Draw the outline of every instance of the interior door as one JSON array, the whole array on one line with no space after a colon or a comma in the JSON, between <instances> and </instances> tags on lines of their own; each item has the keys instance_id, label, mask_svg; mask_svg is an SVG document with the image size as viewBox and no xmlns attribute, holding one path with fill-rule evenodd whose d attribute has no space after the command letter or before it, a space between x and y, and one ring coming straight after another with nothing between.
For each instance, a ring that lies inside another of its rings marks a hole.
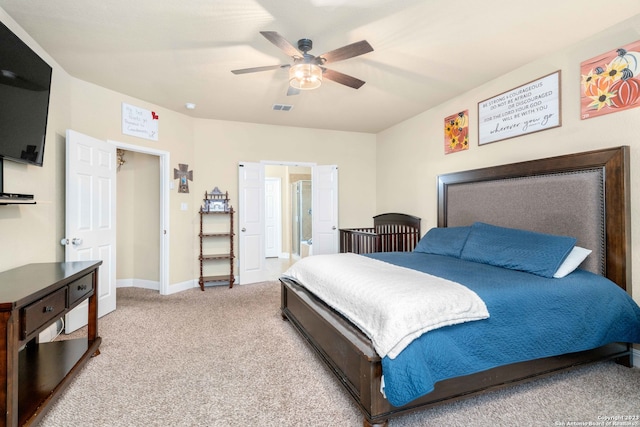
<instances>
[{"instance_id":1,"label":"interior door","mask_svg":"<svg viewBox=\"0 0 640 427\"><path fill-rule=\"evenodd\" d=\"M115 270L116 230L115 226L116 174L116 149L114 145L67 129L66 138L66 236L62 243L66 244L65 255L66 261L102 260L103 264L99 267L98 308L98 316L102 316L116 309L116 283ZM64 332L69 333L87 324L87 301L66 315Z\"/></svg>"},{"instance_id":2,"label":"interior door","mask_svg":"<svg viewBox=\"0 0 640 427\"><path fill-rule=\"evenodd\" d=\"M313 220L312 235L312 251L313 255L339 253L338 206L338 169L336 165L327 165L325 166L314 166L312 174L312 216Z\"/></svg>"},{"instance_id":3,"label":"interior door","mask_svg":"<svg viewBox=\"0 0 640 427\"><path fill-rule=\"evenodd\" d=\"M267 280L265 264L265 250L264 237L265 227L264 212L265 208L264 189L264 166L259 163L240 162L239 167L239 174L238 241L239 251L238 260L239 284L255 283Z\"/></svg>"}]
</instances>

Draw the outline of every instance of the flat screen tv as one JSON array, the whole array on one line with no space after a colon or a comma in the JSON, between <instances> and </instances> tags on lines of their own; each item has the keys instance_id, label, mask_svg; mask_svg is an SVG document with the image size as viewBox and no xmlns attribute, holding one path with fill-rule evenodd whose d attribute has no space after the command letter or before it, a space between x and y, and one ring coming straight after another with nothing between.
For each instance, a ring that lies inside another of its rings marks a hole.
<instances>
[{"instance_id":1,"label":"flat screen tv","mask_svg":"<svg viewBox=\"0 0 640 427\"><path fill-rule=\"evenodd\" d=\"M45 139L51 83L52 68L0 21L0 160L10 160L39 166L43 165Z\"/></svg>"}]
</instances>

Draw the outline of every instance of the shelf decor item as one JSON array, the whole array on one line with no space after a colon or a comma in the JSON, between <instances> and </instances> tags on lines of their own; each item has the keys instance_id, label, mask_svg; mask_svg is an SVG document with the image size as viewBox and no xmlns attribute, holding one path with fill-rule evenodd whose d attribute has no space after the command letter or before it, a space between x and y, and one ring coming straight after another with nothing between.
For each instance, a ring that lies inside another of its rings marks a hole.
<instances>
[{"instance_id":1,"label":"shelf decor item","mask_svg":"<svg viewBox=\"0 0 640 427\"><path fill-rule=\"evenodd\" d=\"M228 201L228 193L222 193L217 186L209 193L205 193L204 204L202 208L203 211L212 212L228 212L230 207Z\"/></svg>"},{"instance_id":2,"label":"shelf decor item","mask_svg":"<svg viewBox=\"0 0 640 427\"><path fill-rule=\"evenodd\" d=\"M234 209L229 203L228 192L222 192L216 186L210 193L206 192L199 212L200 216L200 253L199 257L200 265L200 273L199 282L200 288L204 291L205 282L228 282L231 289L235 281L233 272L234 254L233 238L234 234ZM220 270L225 267L216 264L229 260L228 273L221 274L205 275L205 271ZM224 253L210 247L205 241L214 246L224 243L228 238L228 252Z\"/></svg>"}]
</instances>

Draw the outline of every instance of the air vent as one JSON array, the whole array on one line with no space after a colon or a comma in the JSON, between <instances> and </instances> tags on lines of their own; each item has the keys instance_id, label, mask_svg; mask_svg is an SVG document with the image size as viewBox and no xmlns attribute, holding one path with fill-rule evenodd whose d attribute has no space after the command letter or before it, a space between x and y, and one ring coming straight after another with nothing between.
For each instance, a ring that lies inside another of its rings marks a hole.
<instances>
[{"instance_id":1,"label":"air vent","mask_svg":"<svg viewBox=\"0 0 640 427\"><path fill-rule=\"evenodd\" d=\"M281 104L274 104L273 106L273 110L276 111L290 111L293 107L293 105Z\"/></svg>"}]
</instances>

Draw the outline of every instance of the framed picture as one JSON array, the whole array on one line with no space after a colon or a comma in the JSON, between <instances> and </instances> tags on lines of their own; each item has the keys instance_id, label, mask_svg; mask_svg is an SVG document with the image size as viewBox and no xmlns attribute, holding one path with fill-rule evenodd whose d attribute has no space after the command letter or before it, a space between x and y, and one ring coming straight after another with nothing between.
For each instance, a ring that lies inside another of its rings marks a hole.
<instances>
[{"instance_id":1,"label":"framed picture","mask_svg":"<svg viewBox=\"0 0 640 427\"><path fill-rule=\"evenodd\" d=\"M468 120L469 114L467 109L463 111L444 118L444 146L445 154L448 154L469 149Z\"/></svg>"},{"instance_id":2,"label":"framed picture","mask_svg":"<svg viewBox=\"0 0 640 427\"><path fill-rule=\"evenodd\" d=\"M581 119L587 119L633 108L640 106L640 40L582 62L580 66L581 78L581 97L580 101Z\"/></svg>"},{"instance_id":3,"label":"framed picture","mask_svg":"<svg viewBox=\"0 0 640 427\"><path fill-rule=\"evenodd\" d=\"M226 210L226 204L224 200L209 200L208 202L209 208L209 212L225 212Z\"/></svg>"},{"instance_id":4,"label":"framed picture","mask_svg":"<svg viewBox=\"0 0 640 427\"><path fill-rule=\"evenodd\" d=\"M561 70L555 72L478 103L478 145L483 145L489 143L520 136L561 126L561 115L560 104L561 100L560 85Z\"/></svg>"}]
</instances>

